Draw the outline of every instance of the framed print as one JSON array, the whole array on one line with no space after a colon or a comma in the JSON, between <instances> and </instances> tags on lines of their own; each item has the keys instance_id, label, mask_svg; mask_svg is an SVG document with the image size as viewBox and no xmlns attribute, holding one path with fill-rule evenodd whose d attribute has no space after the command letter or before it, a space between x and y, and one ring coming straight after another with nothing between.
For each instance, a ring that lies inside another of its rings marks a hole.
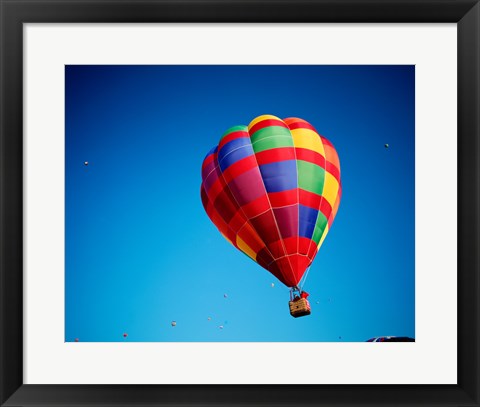
<instances>
[{"instance_id":1,"label":"framed print","mask_svg":"<svg viewBox=\"0 0 480 407\"><path fill-rule=\"evenodd\" d=\"M292 3L264 2L88 2L2 1L1 221L2 324L1 405L131 405L286 404L479 405L478 344L478 138L479 6L477 1Z\"/></svg>"}]
</instances>

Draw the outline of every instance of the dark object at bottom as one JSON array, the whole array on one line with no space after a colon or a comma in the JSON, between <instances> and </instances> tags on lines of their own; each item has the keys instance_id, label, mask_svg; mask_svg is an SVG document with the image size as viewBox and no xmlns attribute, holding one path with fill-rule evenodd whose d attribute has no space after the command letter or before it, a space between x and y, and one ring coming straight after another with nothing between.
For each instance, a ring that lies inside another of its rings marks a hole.
<instances>
[{"instance_id":1,"label":"dark object at bottom","mask_svg":"<svg viewBox=\"0 0 480 407\"><path fill-rule=\"evenodd\" d=\"M377 337L367 340L367 342L415 342L415 338L405 337L386 336L384 337Z\"/></svg>"},{"instance_id":2,"label":"dark object at bottom","mask_svg":"<svg viewBox=\"0 0 480 407\"><path fill-rule=\"evenodd\" d=\"M299 298L289 302L290 313L293 317L297 318L298 317L309 315L311 314L311 310L310 305L307 299L303 298Z\"/></svg>"}]
</instances>

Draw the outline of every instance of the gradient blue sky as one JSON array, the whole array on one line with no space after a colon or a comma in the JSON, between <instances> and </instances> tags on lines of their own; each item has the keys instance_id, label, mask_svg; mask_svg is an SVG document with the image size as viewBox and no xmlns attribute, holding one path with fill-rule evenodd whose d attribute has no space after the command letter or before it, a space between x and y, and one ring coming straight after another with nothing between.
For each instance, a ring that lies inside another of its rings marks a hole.
<instances>
[{"instance_id":1,"label":"gradient blue sky","mask_svg":"<svg viewBox=\"0 0 480 407\"><path fill-rule=\"evenodd\" d=\"M66 236L65 341L106 341L282 341L364 341L377 335L415 336L414 203L414 152L415 72L413 66L65 66L66 103ZM288 312L288 288L225 241L203 211L199 193L202 159L230 126L247 123L261 114L304 118L335 145L341 161L343 197L335 222L311 268L305 287L311 295L312 315L294 320Z\"/></svg>"}]
</instances>

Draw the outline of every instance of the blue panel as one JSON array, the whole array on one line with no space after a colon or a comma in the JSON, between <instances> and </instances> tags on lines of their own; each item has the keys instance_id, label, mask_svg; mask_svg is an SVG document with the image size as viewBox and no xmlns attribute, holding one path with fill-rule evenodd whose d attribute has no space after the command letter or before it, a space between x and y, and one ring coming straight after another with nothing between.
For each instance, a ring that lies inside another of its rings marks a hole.
<instances>
[{"instance_id":1,"label":"blue panel","mask_svg":"<svg viewBox=\"0 0 480 407\"><path fill-rule=\"evenodd\" d=\"M265 186L267 192L279 192L297 188L297 169L295 160L287 160L285 161L275 162L259 166Z\"/></svg>"},{"instance_id":2,"label":"blue panel","mask_svg":"<svg viewBox=\"0 0 480 407\"><path fill-rule=\"evenodd\" d=\"M299 236L310 238L312 237L318 214L318 210L310 208L300 204L299 207Z\"/></svg>"},{"instance_id":3,"label":"blue panel","mask_svg":"<svg viewBox=\"0 0 480 407\"><path fill-rule=\"evenodd\" d=\"M219 150L218 155L218 160L221 170L223 171L231 165L240 160L244 158L254 154L249 137L234 139L226 144Z\"/></svg>"}]
</instances>

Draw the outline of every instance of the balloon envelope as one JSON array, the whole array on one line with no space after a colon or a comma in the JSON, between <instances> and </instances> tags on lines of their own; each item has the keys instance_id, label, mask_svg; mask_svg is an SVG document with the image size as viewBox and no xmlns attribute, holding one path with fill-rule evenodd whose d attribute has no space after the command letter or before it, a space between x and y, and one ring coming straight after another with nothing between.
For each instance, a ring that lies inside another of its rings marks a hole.
<instances>
[{"instance_id":1,"label":"balloon envelope","mask_svg":"<svg viewBox=\"0 0 480 407\"><path fill-rule=\"evenodd\" d=\"M234 246L269 271L288 287L296 286L315 257L327 234L337 212L341 196L340 164L336 150L326 138L320 135L310 123L298 118L288 118L283 120L270 115L256 117L248 126L236 126L229 129L220 140L219 144L208 153L203 162L201 193L202 202L207 214L223 236Z\"/></svg>"}]
</instances>

